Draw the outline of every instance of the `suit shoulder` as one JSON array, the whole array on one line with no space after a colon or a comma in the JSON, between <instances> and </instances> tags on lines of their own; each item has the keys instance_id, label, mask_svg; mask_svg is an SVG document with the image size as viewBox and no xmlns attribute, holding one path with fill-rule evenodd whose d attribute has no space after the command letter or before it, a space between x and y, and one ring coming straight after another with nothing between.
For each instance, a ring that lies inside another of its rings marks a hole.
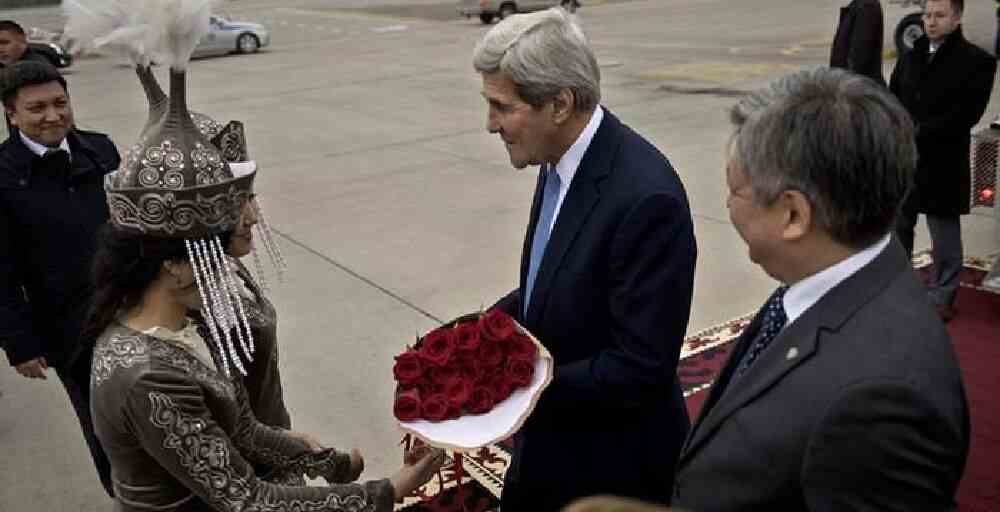
<instances>
[{"instance_id":1,"label":"suit shoulder","mask_svg":"<svg viewBox=\"0 0 1000 512\"><path fill-rule=\"evenodd\" d=\"M114 170L121 164L121 157L116 145L108 135L100 132L77 129L74 132L84 146L90 149L95 153L102 164L110 170Z\"/></svg>"},{"instance_id":2,"label":"suit shoulder","mask_svg":"<svg viewBox=\"0 0 1000 512\"><path fill-rule=\"evenodd\" d=\"M962 39L962 46L966 56L977 63L976 66L977 68L982 65L996 67L996 58L987 51L977 45L966 39Z\"/></svg>"},{"instance_id":3,"label":"suit shoulder","mask_svg":"<svg viewBox=\"0 0 1000 512\"><path fill-rule=\"evenodd\" d=\"M16 141L12 135L0 144L0 173L8 173L26 168L30 163L30 159L26 159L18 150L19 141Z\"/></svg>"},{"instance_id":4,"label":"suit shoulder","mask_svg":"<svg viewBox=\"0 0 1000 512\"><path fill-rule=\"evenodd\" d=\"M0 157L4 157L9 154L13 147L15 143L12 136L0 143Z\"/></svg>"},{"instance_id":5,"label":"suit shoulder","mask_svg":"<svg viewBox=\"0 0 1000 512\"><path fill-rule=\"evenodd\" d=\"M687 199L680 178L669 159L652 143L626 125L622 124L622 139L612 164L613 169L612 174L616 185L639 197L655 193L666 193Z\"/></svg>"},{"instance_id":6,"label":"suit shoulder","mask_svg":"<svg viewBox=\"0 0 1000 512\"><path fill-rule=\"evenodd\" d=\"M887 287L869 303L860 309L841 331L843 343L848 352L855 354L862 353L866 355L859 367L866 368L871 376L880 376L921 379L931 374L958 374L958 365L949 335L930 304L920 282L912 272L904 271L891 281Z\"/></svg>"},{"instance_id":7,"label":"suit shoulder","mask_svg":"<svg viewBox=\"0 0 1000 512\"><path fill-rule=\"evenodd\" d=\"M87 143L93 145L97 149L113 150L117 154L117 149L110 136L104 133L76 128L74 131L78 137Z\"/></svg>"}]
</instances>

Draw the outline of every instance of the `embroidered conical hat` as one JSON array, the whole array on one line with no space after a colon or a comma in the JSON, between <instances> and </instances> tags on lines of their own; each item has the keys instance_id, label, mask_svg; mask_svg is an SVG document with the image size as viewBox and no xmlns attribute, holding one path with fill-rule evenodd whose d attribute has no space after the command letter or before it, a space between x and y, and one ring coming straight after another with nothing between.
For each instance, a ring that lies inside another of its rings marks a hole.
<instances>
[{"instance_id":1,"label":"embroidered conical hat","mask_svg":"<svg viewBox=\"0 0 1000 512\"><path fill-rule=\"evenodd\" d=\"M172 69L167 114L143 132L142 138L129 149L124 168L110 175L106 188L113 223L121 229L153 236L188 238L203 238L220 234L233 229L238 219L243 203L250 198L256 170L255 162L228 163L218 148L201 134L186 108L185 71Z\"/></svg>"}]
</instances>

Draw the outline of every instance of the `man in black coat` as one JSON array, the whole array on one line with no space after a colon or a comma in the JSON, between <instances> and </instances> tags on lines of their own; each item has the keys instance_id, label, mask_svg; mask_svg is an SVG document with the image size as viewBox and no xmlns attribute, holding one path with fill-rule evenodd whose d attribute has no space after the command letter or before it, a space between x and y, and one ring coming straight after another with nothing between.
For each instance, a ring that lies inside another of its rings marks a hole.
<instances>
[{"instance_id":1,"label":"man in black coat","mask_svg":"<svg viewBox=\"0 0 1000 512\"><path fill-rule=\"evenodd\" d=\"M997 61L985 51L968 42L963 36L961 26L963 0L929 0L926 5L924 19L926 35L916 41L913 50L901 56L892 73L890 87L906 108L916 125L919 162L913 186L904 204L897 226L897 232L907 254L911 253L918 214L925 214L933 245L934 272L928 285L928 292L942 318L947 322L955 313L955 303L963 257L960 216L970 212L970 132L983 114L990 99Z\"/></svg>"},{"instance_id":2,"label":"man in black coat","mask_svg":"<svg viewBox=\"0 0 1000 512\"><path fill-rule=\"evenodd\" d=\"M841 68L869 77L881 84L885 84L882 69L883 13L880 0L853 0L845 7L841 8L839 22L831 49L830 67Z\"/></svg>"},{"instance_id":3,"label":"man in black coat","mask_svg":"<svg viewBox=\"0 0 1000 512\"><path fill-rule=\"evenodd\" d=\"M95 234L109 218L103 186L104 175L119 168L120 158L115 146L106 135L73 129L73 115L65 80L52 65L36 62L20 62L2 71L4 84L2 100L15 131L0 147L0 321L0 342L12 367L25 378L45 379L49 369L54 369L69 395L105 489L111 494L110 466L92 430L89 405L89 347L81 344L80 335L92 291L90 268L96 242Z\"/></svg>"},{"instance_id":4,"label":"man in black coat","mask_svg":"<svg viewBox=\"0 0 1000 512\"><path fill-rule=\"evenodd\" d=\"M29 61L48 62L47 58L34 50L28 45L25 30L17 23L10 20L0 20L0 68L9 66L20 61Z\"/></svg>"},{"instance_id":5,"label":"man in black coat","mask_svg":"<svg viewBox=\"0 0 1000 512\"><path fill-rule=\"evenodd\" d=\"M522 253L520 286L497 304L538 337L555 359L554 377L532 414L514 438L514 453L505 481L500 507L507 512L549 512L558 510L573 498L607 492L664 503L668 502L674 462L690 425L676 371L691 304L696 255L693 225L685 190L669 162L657 149L600 105L599 68L580 27L563 8L555 9L509 17L491 29L475 49L474 66L481 75L488 109L487 129L502 138L514 168L541 166Z\"/></svg>"}]
</instances>

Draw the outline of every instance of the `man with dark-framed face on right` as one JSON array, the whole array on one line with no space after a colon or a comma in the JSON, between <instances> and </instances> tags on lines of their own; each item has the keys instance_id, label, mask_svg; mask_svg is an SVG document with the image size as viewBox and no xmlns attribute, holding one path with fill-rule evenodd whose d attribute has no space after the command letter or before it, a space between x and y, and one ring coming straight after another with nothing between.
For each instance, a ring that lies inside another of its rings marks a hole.
<instances>
[{"instance_id":1,"label":"man with dark-framed face on right","mask_svg":"<svg viewBox=\"0 0 1000 512\"><path fill-rule=\"evenodd\" d=\"M902 208L896 231L907 253L912 253L915 227L919 213L925 215L932 240L934 270L928 285L928 293L943 320L948 321L957 313L955 301L963 257L960 216L970 213L970 133L985 111L991 95L997 61L985 51L967 41L962 32L963 0L927 0L923 18L926 35L914 42L914 48L900 57L892 73L890 88L910 114L915 124L919 161L912 188Z\"/></svg>"}]
</instances>

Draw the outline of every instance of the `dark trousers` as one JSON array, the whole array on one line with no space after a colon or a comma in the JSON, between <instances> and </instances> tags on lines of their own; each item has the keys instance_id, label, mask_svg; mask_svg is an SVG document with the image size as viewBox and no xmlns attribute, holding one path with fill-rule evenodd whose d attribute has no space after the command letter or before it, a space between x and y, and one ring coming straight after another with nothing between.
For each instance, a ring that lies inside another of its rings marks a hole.
<instances>
[{"instance_id":1,"label":"dark trousers","mask_svg":"<svg viewBox=\"0 0 1000 512\"><path fill-rule=\"evenodd\" d=\"M928 283L928 294L934 305L953 306L959 286L959 277L963 263L963 250L961 236L960 216L942 216L925 214L932 241L932 255L935 267ZM914 232L919 213L914 205L906 202L897 221L896 232L907 254L912 255L914 240Z\"/></svg>"},{"instance_id":2,"label":"dark trousers","mask_svg":"<svg viewBox=\"0 0 1000 512\"><path fill-rule=\"evenodd\" d=\"M618 477L617 465L609 465L607 479L596 486L592 481L587 483L553 486L551 482L538 484L532 477L522 478L522 469L521 464L525 441L524 436L520 433L513 435L514 447L510 464L504 476L504 485L501 496L499 512L558 512L575 500L592 495L611 495L622 496L659 505L667 505L674 485L674 474L671 470L668 477L654 481L626 479ZM679 453L674 453L664 459L663 464L672 467ZM665 423L665 430L669 431L671 427ZM590 492L582 490L590 488Z\"/></svg>"},{"instance_id":3,"label":"dark trousers","mask_svg":"<svg viewBox=\"0 0 1000 512\"><path fill-rule=\"evenodd\" d=\"M101 483L110 497L114 497L114 492L111 477L111 468L108 458L94 432L91 416L90 405L89 371L84 372L83 368L57 369L55 369L69 397L79 421L83 435L88 447ZM89 370L89 365L81 365Z\"/></svg>"}]
</instances>

